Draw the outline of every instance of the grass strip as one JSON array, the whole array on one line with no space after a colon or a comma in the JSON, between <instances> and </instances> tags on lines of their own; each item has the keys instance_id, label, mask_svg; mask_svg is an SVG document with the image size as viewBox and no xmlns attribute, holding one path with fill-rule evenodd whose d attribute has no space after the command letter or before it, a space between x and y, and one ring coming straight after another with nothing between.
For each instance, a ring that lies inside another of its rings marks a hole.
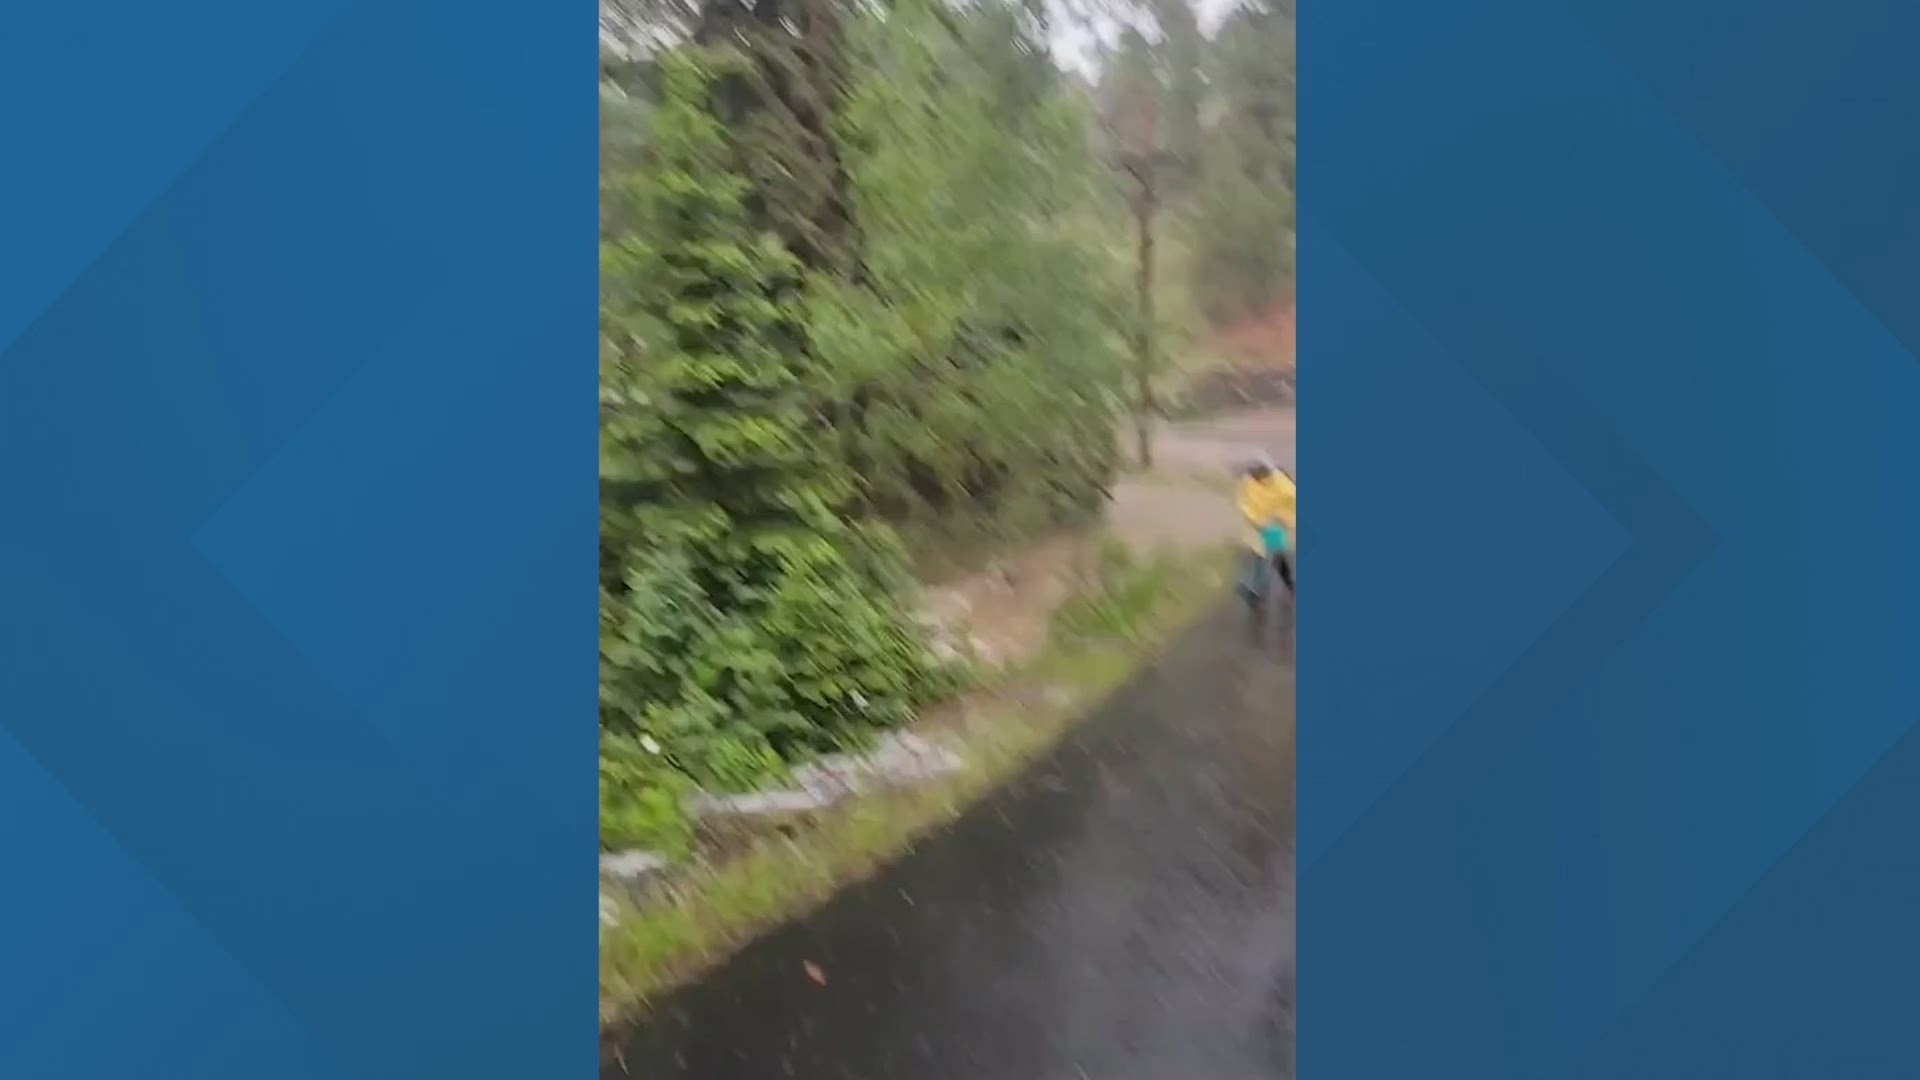
<instances>
[{"instance_id":1,"label":"grass strip","mask_svg":"<svg viewBox=\"0 0 1920 1080\"><path fill-rule=\"evenodd\" d=\"M937 784L858 797L820 814L789 835L764 835L721 864L686 867L640 910L616 899L619 919L601 938L601 1018L606 1032L643 1018L650 1001L702 974L769 930L813 910L850 884L866 879L1025 769L1218 600L1230 573L1227 559L1169 556L1123 567L1098 594L1068 604L1056 621L1055 641L1033 663L1006 681L1070 691L1062 704L1028 704L1019 716L993 715L966 726L959 748L966 766Z\"/></svg>"}]
</instances>

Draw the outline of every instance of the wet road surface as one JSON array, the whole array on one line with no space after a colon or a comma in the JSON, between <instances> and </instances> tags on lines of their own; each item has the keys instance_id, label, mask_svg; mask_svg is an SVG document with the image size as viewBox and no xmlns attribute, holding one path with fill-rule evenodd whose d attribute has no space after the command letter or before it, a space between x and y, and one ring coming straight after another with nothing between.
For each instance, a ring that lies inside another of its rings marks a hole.
<instances>
[{"instance_id":1,"label":"wet road surface","mask_svg":"<svg viewBox=\"0 0 1920 1080\"><path fill-rule=\"evenodd\" d=\"M1292 671L1247 642L1243 614L1224 605L1032 771L872 881L852 888L818 913L751 946L704 981L661 1003L603 1076L716 1080L1290 1080L1294 1073L1294 736Z\"/></svg>"}]
</instances>

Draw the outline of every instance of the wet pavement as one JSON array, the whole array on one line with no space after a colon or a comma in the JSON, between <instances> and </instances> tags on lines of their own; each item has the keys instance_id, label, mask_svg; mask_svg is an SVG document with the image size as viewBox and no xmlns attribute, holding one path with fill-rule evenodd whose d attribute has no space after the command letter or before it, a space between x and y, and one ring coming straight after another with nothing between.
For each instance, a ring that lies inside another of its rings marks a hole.
<instances>
[{"instance_id":1,"label":"wet pavement","mask_svg":"<svg viewBox=\"0 0 1920 1080\"><path fill-rule=\"evenodd\" d=\"M1247 642L1243 613L1224 605L1033 769L878 877L843 893L814 916L763 939L702 982L661 1003L602 1075L710 1080L1291 1080L1294 1054L1294 735L1292 670Z\"/></svg>"}]
</instances>

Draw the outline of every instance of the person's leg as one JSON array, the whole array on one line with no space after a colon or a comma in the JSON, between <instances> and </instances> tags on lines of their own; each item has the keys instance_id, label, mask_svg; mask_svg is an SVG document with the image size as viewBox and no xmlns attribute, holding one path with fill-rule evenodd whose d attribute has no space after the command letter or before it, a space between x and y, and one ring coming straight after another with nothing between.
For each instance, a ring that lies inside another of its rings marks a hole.
<instances>
[{"instance_id":1,"label":"person's leg","mask_svg":"<svg viewBox=\"0 0 1920 1080\"><path fill-rule=\"evenodd\" d=\"M1239 590L1249 604L1257 604L1263 599L1266 589L1266 568L1262 559L1257 553L1250 553L1245 563L1239 584Z\"/></svg>"},{"instance_id":2,"label":"person's leg","mask_svg":"<svg viewBox=\"0 0 1920 1080\"><path fill-rule=\"evenodd\" d=\"M1268 594L1271 590L1271 572L1266 557L1261 552L1248 552L1239 584L1239 591L1244 601L1249 619L1249 630L1253 641L1257 644L1264 638L1268 607Z\"/></svg>"},{"instance_id":3,"label":"person's leg","mask_svg":"<svg viewBox=\"0 0 1920 1080\"><path fill-rule=\"evenodd\" d=\"M1291 557L1283 553L1273 556L1275 567L1282 583L1291 594L1295 588L1294 574Z\"/></svg>"}]
</instances>

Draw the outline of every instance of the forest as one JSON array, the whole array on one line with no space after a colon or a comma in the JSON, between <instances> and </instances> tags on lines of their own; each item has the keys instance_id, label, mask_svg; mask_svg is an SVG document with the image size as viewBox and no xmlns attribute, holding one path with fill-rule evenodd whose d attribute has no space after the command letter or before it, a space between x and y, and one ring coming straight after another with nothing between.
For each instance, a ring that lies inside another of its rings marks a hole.
<instances>
[{"instance_id":1,"label":"forest","mask_svg":"<svg viewBox=\"0 0 1920 1080\"><path fill-rule=\"evenodd\" d=\"M931 651L914 599L932 552L988 551L1099 516L1114 477L1141 464L1164 377L1205 337L1292 304L1295 183L1293 5L1271 1L1211 12L1172 0L1073 8L1008 0L604 0L602 9L601 770L603 837L667 849L687 830L678 808L690 790L745 790L805 759L900 725L969 676Z\"/></svg>"}]
</instances>

